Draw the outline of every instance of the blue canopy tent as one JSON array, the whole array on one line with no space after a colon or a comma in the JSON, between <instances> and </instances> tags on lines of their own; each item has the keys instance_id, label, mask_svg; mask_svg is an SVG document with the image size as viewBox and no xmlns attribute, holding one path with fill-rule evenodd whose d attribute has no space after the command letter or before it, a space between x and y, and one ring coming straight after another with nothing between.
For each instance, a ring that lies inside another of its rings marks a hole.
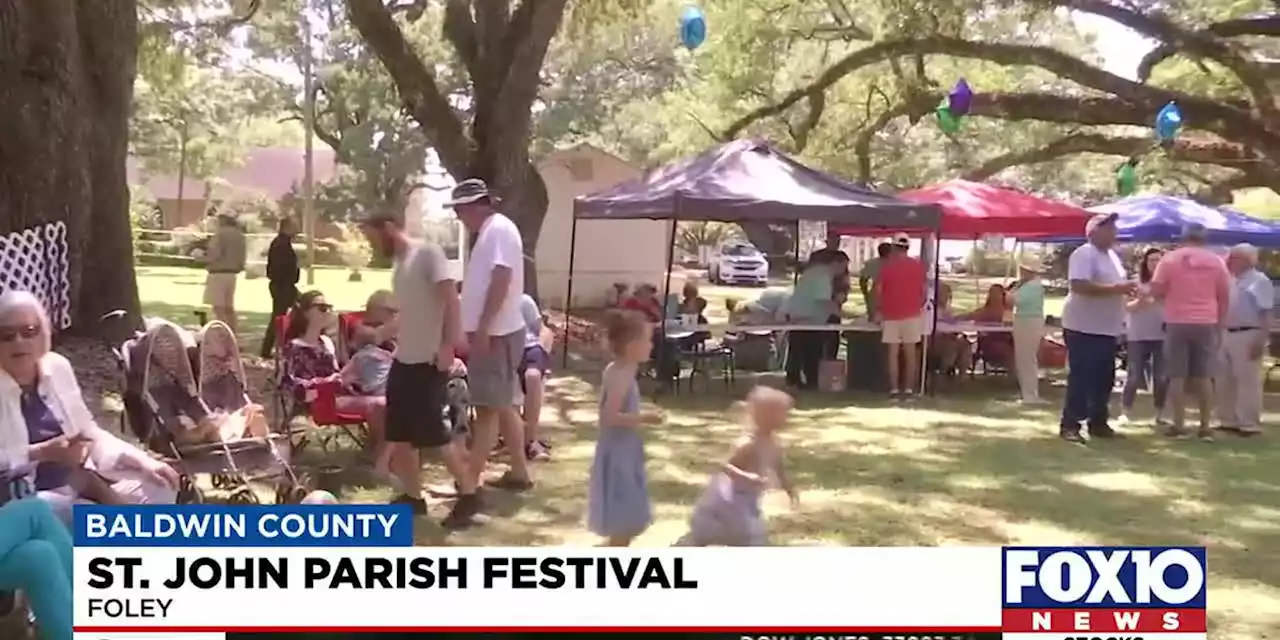
<instances>
[{"instance_id":1,"label":"blue canopy tent","mask_svg":"<svg viewBox=\"0 0 1280 640\"><path fill-rule=\"evenodd\" d=\"M1257 219L1227 207L1217 208L1206 206L1189 199L1160 195L1138 195L1088 209L1094 213L1114 213L1118 215L1117 225L1119 242L1175 243L1180 238L1183 228L1190 223L1201 223L1208 231L1209 244L1230 245L1245 242L1261 247L1280 247L1280 225ZM1040 242L1067 242L1083 240L1083 228L1080 236L1045 239Z\"/></svg>"}]
</instances>

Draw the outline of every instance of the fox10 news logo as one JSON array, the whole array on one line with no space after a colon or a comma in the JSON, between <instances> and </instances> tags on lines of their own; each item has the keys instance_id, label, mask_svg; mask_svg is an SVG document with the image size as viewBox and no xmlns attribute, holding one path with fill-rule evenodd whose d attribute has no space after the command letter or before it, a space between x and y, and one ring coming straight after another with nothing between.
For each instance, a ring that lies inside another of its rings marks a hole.
<instances>
[{"instance_id":1,"label":"fox10 news logo","mask_svg":"<svg viewBox=\"0 0 1280 640\"><path fill-rule=\"evenodd\" d=\"M1206 638L1206 556L1204 547L1007 547L1003 549L1003 635L1007 640L1057 638L1086 640L1194 640Z\"/></svg>"}]
</instances>

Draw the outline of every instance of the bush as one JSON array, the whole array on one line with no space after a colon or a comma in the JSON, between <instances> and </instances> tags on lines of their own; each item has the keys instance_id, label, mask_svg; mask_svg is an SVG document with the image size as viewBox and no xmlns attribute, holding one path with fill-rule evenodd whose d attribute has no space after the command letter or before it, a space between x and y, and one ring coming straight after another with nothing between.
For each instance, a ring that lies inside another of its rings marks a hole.
<instances>
[{"instance_id":1,"label":"bush","mask_svg":"<svg viewBox=\"0 0 1280 640\"><path fill-rule=\"evenodd\" d=\"M170 255L154 253L136 253L134 257L135 265L140 266L177 267L202 268L203 263L187 256L177 255Z\"/></svg>"}]
</instances>

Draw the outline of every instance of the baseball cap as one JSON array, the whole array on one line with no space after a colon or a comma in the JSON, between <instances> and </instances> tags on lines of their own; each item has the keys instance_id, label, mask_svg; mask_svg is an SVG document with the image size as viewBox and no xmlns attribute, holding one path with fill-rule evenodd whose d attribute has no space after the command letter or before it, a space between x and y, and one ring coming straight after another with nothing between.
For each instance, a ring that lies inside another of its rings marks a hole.
<instances>
[{"instance_id":1,"label":"baseball cap","mask_svg":"<svg viewBox=\"0 0 1280 640\"><path fill-rule=\"evenodd\" d=\"M1092 217L1086 224L1085 231L1087 235L1092 234L1098 228L1104 225L1114 225L1119 215L1113 212L1108 214L1099 214Z\"/></svg>"},{"instance_id":2,"label":"baseball cap","mask_svg":"<svg viewBox=\"0 0 1280 640\"><path fill-rule=\"evenodd\" d=\"M910 237L905 233L900 233L893 235L893 243L900 246L910 246Z\"/></svg>"},{"instance_id":3,"label":"baseball cap","mask_svg":"<svg viewBox=\"0 0 1280 640\"><path fill-rule=\"evenodd\" d=\"M467 204L479 201L485 199L492 199L488 186L483 180L476 178L470 178L458 183L451 192L451 197L445 206L452 207L462 204Z\"/></svg>"}]
</instances>

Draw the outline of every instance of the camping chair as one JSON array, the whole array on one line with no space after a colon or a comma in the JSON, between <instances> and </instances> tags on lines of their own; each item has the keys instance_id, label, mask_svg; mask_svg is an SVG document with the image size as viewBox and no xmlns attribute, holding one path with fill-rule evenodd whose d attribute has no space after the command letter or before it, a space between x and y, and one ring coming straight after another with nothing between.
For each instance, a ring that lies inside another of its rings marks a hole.
<instances>
[{"instance_id":1,"label":"camping chair","mask_svg":"<svg viewBox=\"0 0 1280 640\"><path fill-rule=\"evenodd\" d=\"M279 415L282 421L282 431L290 433L293 446L296 450L301 450L309 443L313 431L337 429L336 433L321 434L317 438L322 450L328 450L335 437L344 435L357 444L363 445L367 428L365 419L361 414L338 411L337 398L342 392L341 382L325 383L311 387L308 397L298 397L289 386L290 375L287 364L282 355L286 340L284 336L288 328L288 316L278 316L276 320L276 393ZM295 417L308 417L312 426L299 430L290 428L289 424ZM342 349L334 345L340 353Z\"/></svg>"}]
</instances>

